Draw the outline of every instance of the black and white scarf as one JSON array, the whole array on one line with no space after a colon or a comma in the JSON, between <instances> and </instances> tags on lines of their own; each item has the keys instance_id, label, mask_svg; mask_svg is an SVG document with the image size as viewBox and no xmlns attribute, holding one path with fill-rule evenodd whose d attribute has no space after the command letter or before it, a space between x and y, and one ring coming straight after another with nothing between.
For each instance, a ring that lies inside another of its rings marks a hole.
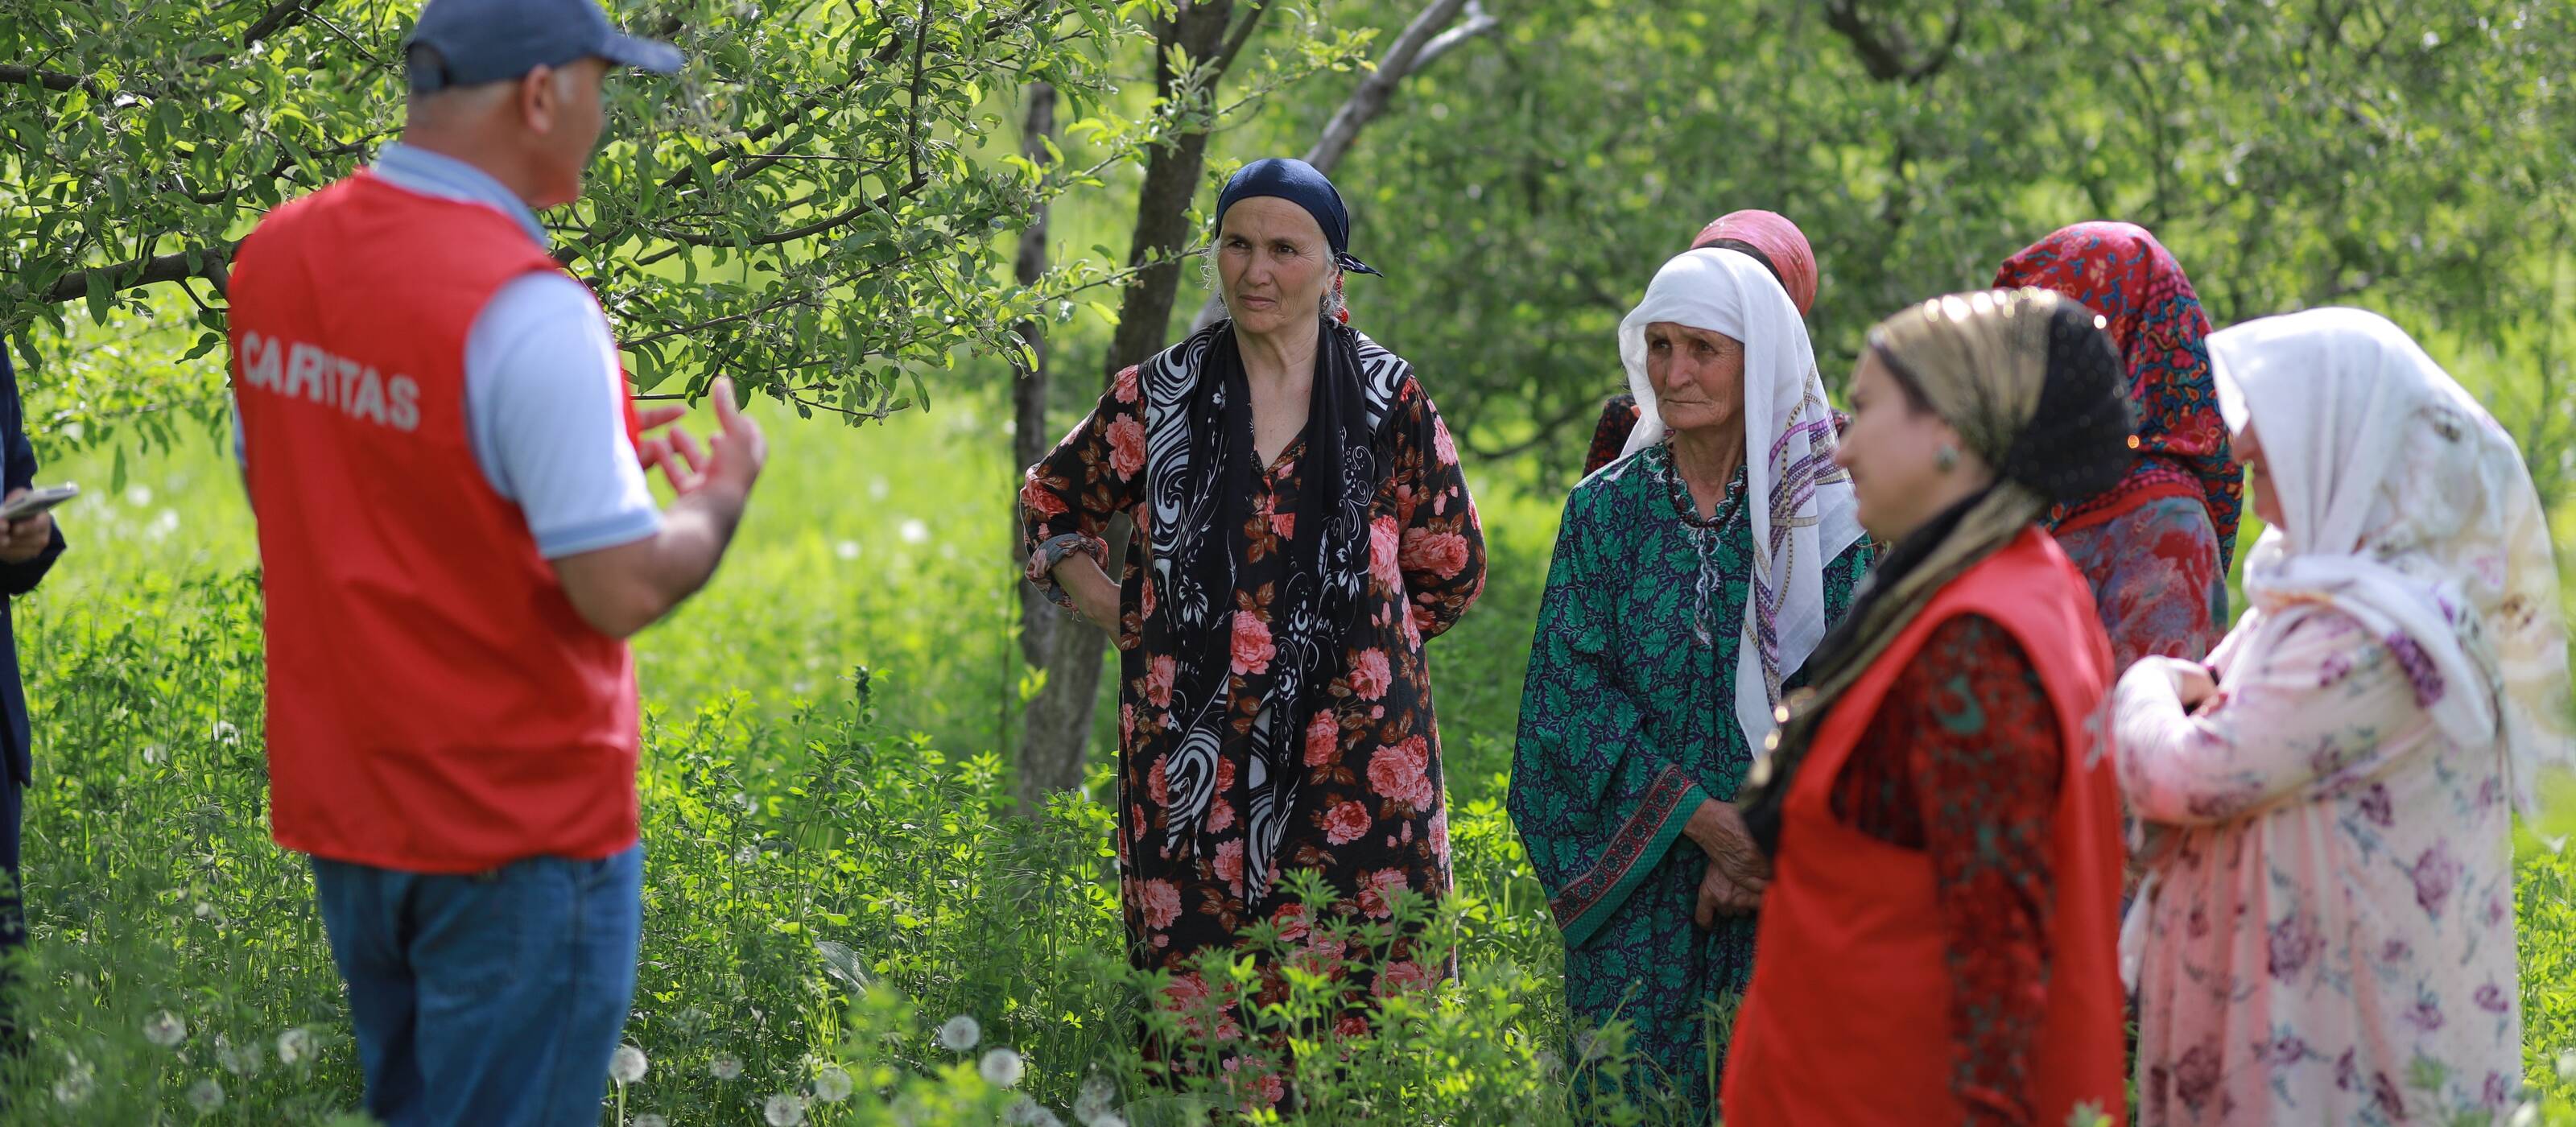
<instances>
[{"instance_id":1,"label":"black and white scarf","mask_svg":"<svg viewBox=\"0 0 2576 1127\"><path fill-rule=\"evenodd\" d=\"M1139 366L1146 428L1146 491L1151 519L1149 572L1156 603L1142 625L1147 651L1175 658L1170 721L1178 736L1165 764L1169 801L1165 850L1173 852L1203 835L1212 806L1230 707L1231 638L1238 562L1245 558L1257 462L1248 385L1231 319L1216 322ZM1380 432L1394 395L1410 372L1409 364L1349 327L1325 319L1321 325L1302 463L1300 509L1288 550L1288 578L1272 602L1272 681L1251 733L1251 753L1237 780L1245 793L1247 887L1254 898L1266 893L1298 793L1302 736L1342 660L1344 634L1358 613L1370 564L1370 509L1393 464Z\"/></svg>"}]
</instances>

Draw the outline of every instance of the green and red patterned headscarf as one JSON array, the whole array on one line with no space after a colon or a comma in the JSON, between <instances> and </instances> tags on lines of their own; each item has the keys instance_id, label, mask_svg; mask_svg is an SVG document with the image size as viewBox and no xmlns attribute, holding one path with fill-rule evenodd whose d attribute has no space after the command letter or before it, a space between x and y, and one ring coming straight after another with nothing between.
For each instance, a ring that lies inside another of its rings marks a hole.
<instances>
[{"instance_id":1,"label":"green and red patterned headscarf","mask_svg":"<svg viewBox=\"0 0 2576 1127\"><path fill-rule=\"evenodd\" d=\"M2037 286L2076 300L2107 319L2107 332L2124 357L2135 418L2137 463L2125 480L2089 500L2055 507L2049 516L2052 527L2081 526L2116 516L2138 500L2161 495L2198 495L2207 507L2218 541L2222 574L2232 563L2242 505L2242 468L2232 459L2206 340L2212 328L2191 285L2172 255L2145 228L2123 222L2085 222L2063 228L2008 258L1996 273L1997 287Z\"/></svg>"}]
</instances>

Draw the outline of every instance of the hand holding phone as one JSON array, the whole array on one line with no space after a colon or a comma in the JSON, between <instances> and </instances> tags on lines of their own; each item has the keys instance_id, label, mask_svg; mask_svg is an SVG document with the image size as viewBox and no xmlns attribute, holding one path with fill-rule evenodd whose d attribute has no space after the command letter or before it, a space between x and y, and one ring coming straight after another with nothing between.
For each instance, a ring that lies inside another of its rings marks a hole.
<instances>
[{"instance_id":1,"label":"hand holding phone","mask_svg":"<svg viewBox=\"0 0 2576 1127\"><path fill-rule=\"evenodd\" d=\"M53 541L54 531L49 509L77 495L77 486L65 485L43 489L20 489L0 499L0 563L20 564L39 558Z\"/></svg>"},{"instance_id":2,"label":"hand holding phone","mask_svg":"<svg viewBox=\"0 0 2576 1127\"><path fill-rule=\"evenodd\" d=\"M0 502L0 523L14 523L44 512L77 496L79 491L76 484L65 485L24 490L11 494L5 502Z\"/></svg>"}]
</instances>

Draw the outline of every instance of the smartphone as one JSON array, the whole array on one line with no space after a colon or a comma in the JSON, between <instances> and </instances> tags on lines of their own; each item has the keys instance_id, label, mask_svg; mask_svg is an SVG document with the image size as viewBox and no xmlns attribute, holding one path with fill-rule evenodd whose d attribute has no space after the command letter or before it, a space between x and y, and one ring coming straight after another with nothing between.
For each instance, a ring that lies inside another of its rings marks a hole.
<instances>
[{"instance_id":1,"label":"smartphone","mask_svg":"<svg viewBox=\"0 0 2576 1127\"><path fill-rule=\"evenodd\" d=\"M79 492L77 485L67 484L59 486L34 488L5 504L0 504L0 522L13 522L26 519L76 497Z\"/></svg>"}]
</instances>

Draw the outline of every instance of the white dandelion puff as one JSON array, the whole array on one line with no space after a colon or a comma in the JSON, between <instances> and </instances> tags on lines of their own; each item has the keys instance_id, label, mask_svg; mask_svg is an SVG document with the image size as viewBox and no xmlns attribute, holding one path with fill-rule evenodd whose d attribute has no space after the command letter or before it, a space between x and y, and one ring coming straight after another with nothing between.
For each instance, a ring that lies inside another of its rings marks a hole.
<instances>
[{"instance_id":1,"label":"white dandelion puff","mask_svg":"<svg viewBox=\"0 0 2576 1127\"><path fill-rule=\"evenodd\" d=\"M796 1127L805 1120L805 1105L803 1099L793 1094L781 1093L769 1096L764 1103L763 1112L764 1121L772 1127Z\"/></svg>"},{"instance_id":2,"label":"white dandelion puff","mask_svg":"<svg viewBox=\"0 0 2576 1127\"><path fill-rule=\"evenodd\" d=\"M229 721L217 720L213 725L210 732L211 737L215 742L229 746L238 744L240 739L239 729Z\"/></svg>"},{"instance_id":3,"label":"white dandelion puff","mask_svg":"<svg viewBox=\"0 0 2576 1127\"><path fill-rule=\"evenodd\" d=\"M755 845L747 844L738 848L733 855L733 862L740 866L747 866L756 863L760 856L760 851Z\"/></svg>"},{"instance_id":4,"label":"white dandelion puff","mask_svg":"<svg viewBox=\"0 0 2576 1127\"><path fill-rule=\"evenodd\" d=\"M941 1045L951 1051L962 1052L972 1049L980 1040L980 1026L973 1017L963 1014L951 1017L938 1028L937 1039Z\"/></svg>"},{"instance_id":5,"label":"white dandelion puff","mask_svg":"<svg viewBox=\"0 0 2576 1127\"><path fill-rule=\"evenodd\" d=\"M1112 1114L1117 1092L1114 1084L1105 1077L1095 1074L1084 1080L1072 1109L1077 1120L1089 1127L1100 1127L1099 1120Z\"/></svg>"},{"instance_id":6,"label":"white dandelion puff","mask_svg":"<svg viewBox=\"0 0 2576 1127\"><path fill-rule=\"evenodd\" d=\"M1587 1031L1577 1036L1576 1042L1577 1053L1581 1060L1587 1064L1600 1060L1608 1055L1608 1046L1605 1038L1595 1031Z\"/></svg>"},{"instance_id":7,"label":"white dandelion puff","mask_svg":"<svg viewBox=\"0 0 2576 1127\"><path fill-rule=\"evenodd\" d=\"M225 1093L221 1084L213 1078L201 1078L189 1087L186 1093L186 1101L201 1115L208 1115L222 1107L225 1101Z\"/></svg>"},{"instance_id":8,"label":"white dandelion puff","mask_svg":"<svg viewBox=\"0 0 2576 1127\"><path fill-rule=\"evenodd\" d=\"M712 1076L721 1081L732 1081L740 1076L744 1067L743 1061L737 1056L730 1054L719 1054L711 1060L709 1069Z\"/></svg>"},{"instance_id":9,"label":"white dandelion puff","mask_svg":"<svg viewBox=\"0 0 2576 1127\"><path fill-rule=\"evenodd\" d=\"M201 920L213 919L217 911L216 906L207 901L200 900L195 902L192 910L195 917Z\"/></svg>"},{"instance_id":10,"label":"white dandelion puff","mask_svg":"<svg viewBox=\"0 0 2576 1127\"><path fill-rule=\"evenodd\" d=\"M1016 1086L1024 1076L1025 1066L1023 1058L1010 1048L996 1048L989 1051L982 1057L978 1067L979 1073L985 1081L997 1087L1007 1088Z\"/></svg>"},{"instance_id":11,"label":"white dandelion puff","mask_svg":"<svg viewBox=\"0 0 2576 1127\"><path fill-rule=\"evenodd\" d=\"M2560 1052L2556 1059L2555 1070L2562 1082L2576 1083L2576 1047Z\"/></svg>"},{"instance_id":12,"label":"white dandelion puff","mask_svg":"<svg viewBox=\"0 0 2576 1127\"><path fill-rule=\"evenodd\" d=\"M618 1084L631 1084L641 1080L648 1070L648 1059L641 1049L630 1044L620 1044L614 1052L610 1064L610 1076Z\"/></svg>"},{"instance_id":13,"label":"white dandelion puff","mask_svg":"<svg viewBox=\"0 0 2576 1127\"><path fill-rule=\"evenodd\" d=\"M2537 1102L2525 1101L2516 1108L2507 1121L2507 1127L2537 1127L2540 1122L2540 1110Z\"/></svg>"},{"instance_id":14,"label":"white dandelion puff","mask_svg":"<svg viewBox=\"0 0 2576 1127\"><path fill-rule=\"evenodd\" d=\"M155 1013L145 1020L143 1027L144 1036L154 1045L165 1048L174 1048L186 1039L187 1029L184 1019L169 1011L163 1010Z\"/></svg>"},{"instance_id":15,"label":"white dandelion puff","mask_svg":"<svg viewBox=\"0 0 2576 1127\"><path fill-rule=\"evenodd\" d=\"M669 1127L669 1122L667 1118L657 1113L643 1113L634 1117L632 1121L632 1127Z\"/></svg>"},{"instance_id":16,"label":"white dandelion puff","mask_svg":"<svg viewBox=\"0 0 2576 1127\"><path fill-rule=\"evenodd\" d=\"M66 1106L82 1104L95 1090L94 1067L89 1063L67 1053L68 1067L65 1074L52 1084L52 1094L57 1101Z\"/></svg>"},{"instance_id":17,"label":"white dandelion puff","mask_svg":"<svg viewBox=\"0 0 2576 1127\"><path fill-rule=\"evenodd\" d=\"M306 1028L296 1027L283 1031L278 1035L276 1048L281 1065L294 1066L310 1061L315 1055L312 1035Z\"/></svg>"},{"instance_id":18,"label":"white dandelion puff","mask_svg":"<svg viewBox=\"0 0 2576 1127\"><path fill-rule=\"evenodd\" d=\"M904 521L899 525L898 534L902 541L909 544L925 543L929 538L930 532L927 524L918 518L911 518Z\"/></svg>"},{"instance_id":19,"label":"white dandelion puff","mask_svg":"<svg viewBox=\"0 0 2576 1127\"><path fill-rule=\"evenodd\" d=\"M826 1065L818 1071L812 1085L814 1100L829 1104L842 1102L854 1093L854 1082L847 1072L838 1066Z\"/></svg>"},{"instance_id":20,"label":"white dandelion puff","mask_svg":"<svg viewBox=\"0 0 2576 1127\"><path fill-rule=\"evenodd\" d=\"M861 546L857 541L845 539L837 542L834 549L836 557L843 561L853 561L858 559L861 553Z\"/></svg>"},{"instance_id":21,"label":"white dandelion puff","mask_svg":"<svg viewBox=\"0 0 2576 1127\"><path fill-rule=\"evenodd\" d=\"M1026 1096L1022 1096L1005 1111L1005 1121L1017 1127L1062 1127L1061 1120L1054 1112Z\"/></svg>"},{"instance_id":22,"label":"white dandelion puff","mask_svg":"<svg viewBox=\"0 0 2576 1127\"><path fill-rule=\"evenodd\" d=\"M239 1045L234 1045L220 1033L215 1040L217 1061L226 1071L240 1077L248 1078L259 1072L264 1062L264 1053L262 1043L254 1041Z\"/></svg>"}]
</instances>

